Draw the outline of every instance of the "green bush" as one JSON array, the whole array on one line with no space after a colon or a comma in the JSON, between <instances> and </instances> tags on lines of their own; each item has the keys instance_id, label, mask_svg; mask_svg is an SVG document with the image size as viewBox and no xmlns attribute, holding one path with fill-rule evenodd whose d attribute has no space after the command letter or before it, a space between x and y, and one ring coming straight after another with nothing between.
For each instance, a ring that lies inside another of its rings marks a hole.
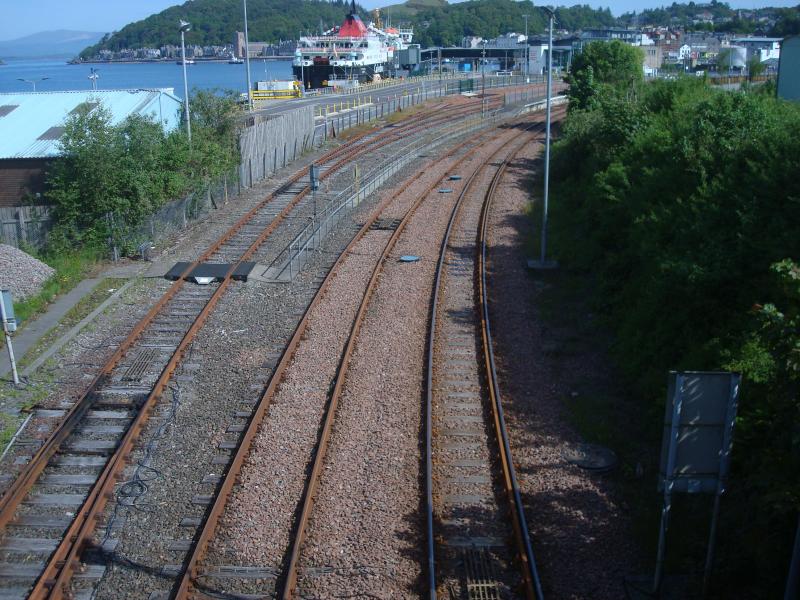
<instances>
[{"instance_id":1,"label":"green bush","mask_svg":"<svg viewBox=\"0 0 800 600\"><path fill-rule=\"evenodd\" d=\"M720 561L729 586L747 597L776 597L783 583L800 502L800 429L798 358L800 354L800 278L795 262L800 254L800 107L763 94L714 91L701 81L688 79L637 86L633 94L626 80L594 87L587 108L572 110L553 152L552 237L556 256L568 267L593 276L597 282L597 304L615 336L615 356L633 392L647 409L663 403L668 369L738 369L745 375L735 442L734 478L725 507Z\"/></svg>"},{"instance_id":2,"label":"green bush","mask_svg":"<svg viewBox=\"0 0 800 600\"><path fill-rule=\"evenodd\" d=\"M193 136L191 145L183 127L165 135L160 125L148 118L134 115L117 125L111 125L111 115L101 107L84 107L66 120L64 134L60 141L63 156L53 163L47 175L47 198L55 207L55 226L48 242L52 251L88 246L100 249L112 237L119 243L134 244L128 233L167 202L201 189L239 164L239 157L236 142L236 105L232 95L219 96L211 92L196 92L191 101ZM135 248L123 247L128 252Z\"/></svg>"}]
</instances>

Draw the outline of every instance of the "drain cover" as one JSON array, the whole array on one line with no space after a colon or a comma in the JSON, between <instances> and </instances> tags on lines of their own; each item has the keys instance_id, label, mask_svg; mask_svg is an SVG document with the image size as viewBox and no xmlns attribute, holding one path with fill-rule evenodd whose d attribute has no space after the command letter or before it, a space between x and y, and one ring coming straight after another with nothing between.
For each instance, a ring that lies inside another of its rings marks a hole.
<instances>
[{"instance_id":1,"label":"drain cover","mask_svg":"<svg viewBox=\"0 0 800 600\"><path fill-rule=\"evenodd\" d=\"M464 566L468 600L500 600L498 584L494 571L492 558L486 550L474 548L464 552L462 558Z\"/></svg>"},{"instance_id":2,"label":"drain cover","mask_svg":"<svg viewBox=\"0 0 800 600\"><path fill-rule=\"evenodd\" d=\"M598 445L581 443L565 447L561 453L562 457L568 462L584 469L596 472L607 472L612 470L616 467L618 460L617 456L612 450Z\"/></svg>"}]
</instances>

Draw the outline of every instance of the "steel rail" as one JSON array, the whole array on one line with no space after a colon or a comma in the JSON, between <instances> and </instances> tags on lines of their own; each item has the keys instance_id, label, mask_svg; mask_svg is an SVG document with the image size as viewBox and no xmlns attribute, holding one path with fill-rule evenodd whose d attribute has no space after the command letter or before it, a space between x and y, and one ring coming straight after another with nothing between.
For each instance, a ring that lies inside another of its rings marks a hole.
<instances>
[{"instance_id":1,"label":"steel rail","mask_svg":"<svg viewBox=\"0 0 800 600\"><path fill-rule=\"evenodd\" d=\"M46 565L45 569L32 590L31 597L36 598L40 596L58 600L68 593L68 583L75 571L80 569L79 556L92 535L107 503L113 496L113 489L126 465L127 461L157 402L186 351L233 280L232 275L241 264L250 258L303 198L309 194L311 187L305 186L282 210L270 223L235 263L231 264L224 278L187 332L134 419L115 452L107 463L72 523ZM329 177L354 157L392 143L409 132L398 131L379 139L376 143L359 146L343 153L337 162L321 175L321 180ZM409 129L415 130L425 126L417 124ZM50 589L50 595L46 595L46 589ZM247 222L240 219L242 225Z\"/></svg>"},{"instance_id":2,"label":"steel rail","mask_svg":"<svg viewBox=\"0 0 800 600\"><path fill-rule=\"evenodd\" d=\"M186 350L230 283L232 272L253 254L309 191L307 185L270 223L230 269L183 338L113 454L110 458L35 584L29 597L61 598L67 591L65 587L73 572L79 568L77 557L91 535L116 482L125 466L125 462L155 405ZM131 348L145 329L184 285L184 279L195 266L214 254L262 209L281 192L302 178L309 170L305 166L279 188L247 212L196 260L187 267L179 278L136 326L108 361L53 434L46 441L4 496L0 505L0 529L5 527L13 519L17 509L60 446L73 432L93 403L92 395L118 364L125 352ZM390 143L405 134L403 127L383 137L378 137L376 143L350 146L376 131L367 131L350 140L349 144L338 147L324 154L321 160L342 157L320 177L326 178L357 155ZM409 129L417 129L425 125L415 123Z\"/></svg>"},{"instance_id":3,"label":"steel rail","mask_svg":"<svg viewBox=\"0 0 800 600\"><path fill-rule=\"evenodd\" d=\"M352 354L372 296L388 256L411 218L420 205L442 181L438 180L416 199L390 238L376 265L366 288L349 334L348 341L341 355L339 368L335 377L335 384L325 414L323 426L316 450L311 474L304 494L302 508L292 545L289 563L283 589L278 595L284 600L291 600L297 581L297 573L300 555L305 538L307 525L312 511L329 440L332 432L336 411L343 389ZM469 150L456 164L460 164L480 149L481 144ZM489 143L503 136L503 131L488 140L482 140L482 144Z\"/></svg>"},{"instance_id":4,"label":"steel rail","mask_svg":"<svg viewBox=\"0 0 800 600\"><path fill-rule=\"evenodd\" d=\"M41 446L0 499L0 530L4 529L14 517L15 512L22 500L62 443L73 431L91 405L90 396L97 389L104 378L110 375L124 355L136 342L141 334L152 322L166 304L181 290L185 283L185 278L195 267L217 251L263 208L276 197L281 190L287 188L308 173L308 167L304 167L277 190L271 193L244 215L197 259L188 266L181 275L137 324L104 365L75 404L67 413L58 427ZM327 160L342 153L346 146L340 146L323 155L323 159ZM357 141L371 132L366 132L350 142Z\"/></svg>"},{"instance_id":5,"label":"steel rail","mask_svg":"<svg viewBox=\"0 0 800 600\"><path fill-rule=\"evenodd\" d=\"M502 152L502 147L467 180L452 211L445 235L442 241L435 274L431 305L427 354L425 435L427 552L428 574L428 597L432 600L437 599L436 558L436 547L434 531L432 440L433 434L432 416L434 363L437 325L437 311L444 267L450 236L463 200L481 171L487 167L493 158ZM511 511L514 516L512 523L526 596L529 600L535 598L541 600L543 596L537 570L533 558L527 526L521 503L511 505ZM504 422L494 418L495 426L506 490L512 489L516 484L510 450L505 435ZM507 165L530 140L524 140L509 151L496 171L485 194L483 207L485 211L487 199L493 195ZM498 402L490 385L490 399L493 410L493 415L497 415ZM543 123L534 123L526 128L526 132L536 127L540 127ZM490 365L486 362L485 367L488 374ZM496 377L491 363L492 375ZM502 431L497 427L502 424Z\"/></svg>"},{"instance_id":6,"label":"steel rail","mask_svg":"<svg viewBox=\"0 0 800 600\"><path fill-rule=\"evenodd\" d=\"M210 540L213 536L228 499L232 491L259 427L265 417L279 384L288 368L307 327L310 313L320 302L337 270L355 244L363 237L393 199L389 196L373 211L373 215L353 237L329 271L304 314L293 335L285 349L265 389L232 460L221 482L213 504L193 548L175 597L180 599L188 597L194 587L193 582L200 576L199 567ZM457 145L436 161L441 162L468 143L474 140L480 134L475 134ZM421 170L410 181L415 181L425 174ZM438 181L429 187L428 193L437 185Z\"/></svg>"},{"instance_id":7,"label":"steel rail","mask_svg":"<svg viewBox=\"0 0 800 600\"><path fill-rule=\"evenodd\" d=\"M515 150L498 169L486 193L479 223L478 232L480 251L478 255L478 267L476 277L479 291L478 298L481 326L481 334L484 359L484 368L487 375L487 383L495 428L495 435L498 443L506 494L509 501L509 509L513 517L512 523L518 548L518 553L528 598L542 600L544 596L533 550L513 461L511 448L505 422L493 353L486 284L486 234L489 211L499 183L508 165L522 148Z\"/></svg>"}]
</instances>

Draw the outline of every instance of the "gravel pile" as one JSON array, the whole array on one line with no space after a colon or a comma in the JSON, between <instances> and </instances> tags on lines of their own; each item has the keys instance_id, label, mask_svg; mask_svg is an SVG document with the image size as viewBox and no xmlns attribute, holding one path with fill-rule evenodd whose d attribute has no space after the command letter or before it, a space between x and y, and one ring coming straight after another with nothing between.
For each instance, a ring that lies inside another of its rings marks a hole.
<instances>
[{"instance_id":1,"label":"gravel pile","mask_svg":"<svg viewBox=\"0 0 800 600\"><path fill-rule=\"evenodd\" d=\"M54 269L23 251L11 246L0 243L0 289L10 289L15 300L23 300L38 293L45 282L49 278L55 273Z\"/></svg>"},{"instance_id":2,"label":"gravel pile","mask_svg":"<svg viewBox=\"0 0 800 600\"><path fill-rule=\"evenodd\" d=\"M635 547L631 538L629 517L616 492L613 479L589 473L566 463L561 453L566 445L582 441L568 422L565 401L579 385L601 394L609 388L610 371L601 359L604 341L595 337L581 340L582 349L577 349L578 324L565 328L543 320L535 302L541 293L540 283L525 270L530 224L526 215L531 162L540 156L542 145L533 143L520 153L499 186L490 219L489 280L492 326L506 420L534 550L547 598L624 598L623 577L636 569Z\"/></svg>"}]
</instances>

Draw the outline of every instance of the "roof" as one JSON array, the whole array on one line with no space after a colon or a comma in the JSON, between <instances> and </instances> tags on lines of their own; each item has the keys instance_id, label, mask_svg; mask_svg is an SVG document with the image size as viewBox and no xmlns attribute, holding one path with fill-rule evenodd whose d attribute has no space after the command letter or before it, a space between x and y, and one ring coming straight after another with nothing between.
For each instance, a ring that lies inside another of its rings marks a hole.
<instances>
[{"instance_id":1,"label":"roof","mask_svg":"<svg viewBox=\"0 0 800 600\"><path fill-rule=\"evenodd\" d=\"M756 43L773 43L782 41L783 38L765 37L735 37L730 40L738 43L745 43L749 42Z\"/></svg>"},{"instance_id":2,"label":"roof","mask_svg":"<svg viewBox=\"0 0 800 600\"><path fill-rule=\"evenodd\" d=\"M161 124L165 131L169 131L180 125L181 100L174 95L172 88L160 89L105 90L89 91L33 92L21 93L0 93L0 159L17 158L45 158L58 156L60 152L58 141L61 136L65 119L81 105L97 106L101 105L108 110L111 116L111 124L118 124L133 114L149 116Z\"/></svg>"}]
</instances>

